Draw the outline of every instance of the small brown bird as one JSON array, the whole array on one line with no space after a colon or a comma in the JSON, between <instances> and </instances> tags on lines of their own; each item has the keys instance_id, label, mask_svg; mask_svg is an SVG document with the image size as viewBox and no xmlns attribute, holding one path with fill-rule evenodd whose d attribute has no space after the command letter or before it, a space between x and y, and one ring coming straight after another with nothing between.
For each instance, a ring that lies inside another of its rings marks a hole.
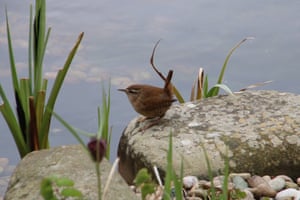
<instances>
[{"instance_id":1,"label":"small brown bird","mask_svg":"<svg viewBox=\"0 0 300 200\"><path fill-rule=\"evenodd\" d=\"M173 93L172 89L173 87L171 83L173 72L174 71L170 70L166 79L165 78L165 83L164 88L155 87L150 85L144 85L138 84L132 85L124 89L117 89L126 93L130 102L135 110L137 112L146 117L146 119L158 117L160 118L164 116L165 113L170 107L173 102L176 101L173 97Z\"/></svg>"}]
</instances>

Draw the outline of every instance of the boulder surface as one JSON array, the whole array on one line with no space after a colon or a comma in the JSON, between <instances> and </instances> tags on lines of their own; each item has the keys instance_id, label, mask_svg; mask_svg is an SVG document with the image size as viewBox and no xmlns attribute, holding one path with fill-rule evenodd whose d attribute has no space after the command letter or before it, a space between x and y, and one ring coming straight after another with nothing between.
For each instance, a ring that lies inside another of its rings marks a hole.
<instances>
[{"instance_id":1,"label":"boulder surface","mask_svg":"<svg viewBox=\"0 0 300 200\"><path fill-rule=\"evenodd\" d=\"M52 176L53 175L59 177L67 177L75 182L75 188L81 191L85 199L93 200L98 199L97 192L97 179L94 162L90 158L86 151L79 145L73 145L69 146L65 146L53 148L48 150L44 150L33 152L24 157L17 166L11 177L4 199L7 200L14 200L18 199L27 200L42 200L40 193L41 180L46 177ZM137 199L136 195L131 191L129 187L119 174L115 173L110 184L107 195L104 199L113 199L120 200ZM101 172L102 192L112 165L104 158L100 164Z\"/></svg>"},{"instance_id":2,"label":"boulder surface","mask_svg":"<svg viewBox=\"0 0 300 200\"><path fill-rule=\"evenodd\" d=\"M141 131L151 120L142 121L139 116L132 120L124 131L119 143L118 154L120 158L119 171L128 183L132 182L139 169L145 167L152 171L152 167L156 165L162 174L165 174L169 137L171 132L173 140L173 165L176 172L180 172L181 161L183 163L184 175L192 175L200 177L208 177L208 170L204 152L207 154L212 171L216 174L220 174L224 169L225 158L229 159L230 172L249 172L253 174L263 175L267 174L274 175L284 174L293 177L300 177L300 96L295 94L272 91L248 91L236 93L232 95L225 95L182 104L174 104L158 124Z\"/></svg>"}]
</instances>

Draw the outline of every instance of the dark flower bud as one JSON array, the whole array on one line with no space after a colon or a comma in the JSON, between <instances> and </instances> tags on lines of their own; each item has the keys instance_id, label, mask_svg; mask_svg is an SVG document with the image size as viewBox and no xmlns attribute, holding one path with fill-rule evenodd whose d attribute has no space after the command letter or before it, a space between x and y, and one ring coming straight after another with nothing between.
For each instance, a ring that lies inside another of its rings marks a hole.
<instances>
[{"instance_id":1,"label":"dark flower bud","mask_svg":"<svg viewBox=\"0 0 300 200\"><path fill-rule=\"evenodd\" d=\"M93 158L95 162L101 162L106 153L106 151L107 145L105 140L103 139L101 139L91 138L90 142L88 143L88 147L89 151ZM98 150L98 154L97 152Z\"/></svg>"}]
</instances>

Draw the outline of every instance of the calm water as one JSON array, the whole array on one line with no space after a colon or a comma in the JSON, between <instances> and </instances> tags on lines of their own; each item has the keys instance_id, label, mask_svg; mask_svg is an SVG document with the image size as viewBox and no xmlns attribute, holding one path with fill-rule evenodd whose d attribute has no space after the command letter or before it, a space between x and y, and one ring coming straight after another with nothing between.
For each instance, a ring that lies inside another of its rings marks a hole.
<instances>
[{"instance_id":1,"label":"calm water","mask_svg":"<svg viewBox=\"0 0 300 200\"><path fill-rule=\"evenodd\" d=\"M97 108L101 103L101 80L107 83L110 78L112 83L111 94L112 103L111 116L111 124L113 128L112 157L116 157L116 148L123 129L130 120L137 115L130 106L124 94L119 93L116 89L125 87L129 84L135 82L162 85L161 81L149 66L149 59L154 45L157 40L162 39L156 54L156 64L165 73L171 68L175 70L174 83L182 92L186 98L199 67L204 67L206 73L208 73L211 85L215 83L220 69L228 52L237 42L246 37L251 36L256 39L244 43L233 55L229 63L224 82L233 90L237 90L251 84L271 80L275 81L262 89L272 89L289 92L300 93L299 84L300 64L300 4L299 0L281 1L266 1L262 2L258 0L246 1L233 0L224 2L215 0L167 1L131 1L130 3L119 0L115 1L92 0L84 1L51 0L47 2L47 23L52 29L45 60L45 74L50 80L58 69L62 66L67 55L80 32L86 32L79 51L72 65L57 102L55 109L65 120L79 128L92 132L97 130ZM11 93L11 82L9 78L9 69L5 25L4 5L7 5L19 73L26 77L29 4L35 1L0 0L0 82L13 100ZM13 140L1 115L0 120L0 157L9 157L12 163L17 163L19 159ZM51 129L51 146L77 143L70 134L59 123L54 120Z\"/></svg>"}]
</instances>

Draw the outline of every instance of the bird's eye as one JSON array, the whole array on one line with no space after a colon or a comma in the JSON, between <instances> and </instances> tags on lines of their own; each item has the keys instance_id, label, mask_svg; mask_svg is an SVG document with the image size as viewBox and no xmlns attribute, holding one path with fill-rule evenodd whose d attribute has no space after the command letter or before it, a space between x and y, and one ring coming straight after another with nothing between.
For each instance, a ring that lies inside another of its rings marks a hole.
<instances>
[{"instance_id":1,"label":"bird's eye","mask_svg":"<svg viewBox=\"0 0 300 200\"><path fill-rule=\"evenodd\" d=\"M139 92L139 90L138 89L134 89L130 88L132 89L128 89L128 92L132 94L138 94Z\"/></svg>"}]
</instances>

